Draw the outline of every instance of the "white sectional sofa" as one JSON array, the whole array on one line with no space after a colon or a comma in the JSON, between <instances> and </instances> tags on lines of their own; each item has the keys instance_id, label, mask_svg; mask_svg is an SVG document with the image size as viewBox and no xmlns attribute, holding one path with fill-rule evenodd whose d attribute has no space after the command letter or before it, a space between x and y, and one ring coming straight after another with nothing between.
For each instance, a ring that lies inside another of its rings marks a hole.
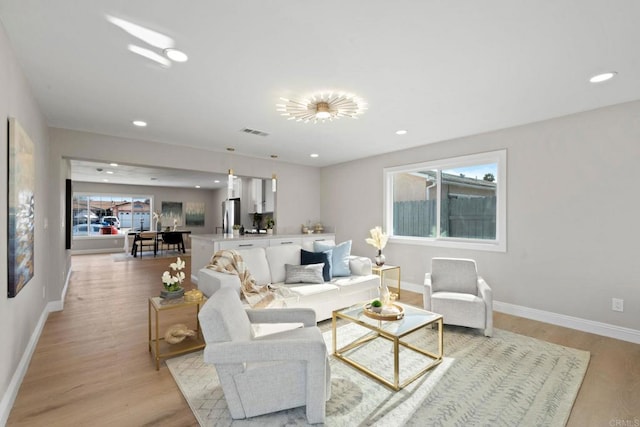
<instances>
[{"instance_id":1,"label":"white sectional sofa","mask_svg":"<svg viewBox=\"0 0 640 427\"><path fill-rule=\"evenodd\" d=\"M320 284L309 284L303 283L285 284L285 264L300 265L301 249L313 251L313 247L292 244L287 245L239 249L238 252L259 286L269 284L277 286L286 286L290 292L284 300L287 307L301 307L314 309L316 313L316 322L331 318L333 310L374 299L378 296L379 276L372 274L372 264L369 258L354 256L349 256L349 266L352 276L340 277L334 277L331 281ZM231 287L237 289L240 294L240 281L237 275L218 272L205 267L198 271L198 287L208 298L222 287Z\"/></svg>"}]
</instances>

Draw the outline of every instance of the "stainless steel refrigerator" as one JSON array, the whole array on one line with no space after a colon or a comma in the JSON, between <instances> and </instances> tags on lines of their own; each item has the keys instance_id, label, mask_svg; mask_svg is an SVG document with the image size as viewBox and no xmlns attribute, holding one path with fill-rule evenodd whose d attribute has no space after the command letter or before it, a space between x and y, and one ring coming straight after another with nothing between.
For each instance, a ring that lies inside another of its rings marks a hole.
<instances>
[{"instance_id":1,"label":"stainless steel refrigerator","mask_svg":"<svg viewBox=\"0 0 640 427\"><path fill-rule=\"evenodd\" d=\"M223 231L224 233L231 234L233 231L233 225L241 225L241 217L240 202L240 198L232 198L234 199L229 199L222 202Z\"/></svg>"}]
</instances>

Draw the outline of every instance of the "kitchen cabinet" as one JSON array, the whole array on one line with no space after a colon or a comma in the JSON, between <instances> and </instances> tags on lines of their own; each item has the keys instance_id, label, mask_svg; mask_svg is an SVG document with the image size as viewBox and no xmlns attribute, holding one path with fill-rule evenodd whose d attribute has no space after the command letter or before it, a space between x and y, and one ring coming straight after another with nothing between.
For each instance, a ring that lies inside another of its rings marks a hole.
<instances>
[{"instance_id":1,"label":"kitchen cabinet","mask_svg":"<svg viewBox=\"0 0 640 427\"><path fill-rule=\"evenodd\" d=\"M250 213L264 213L263 196L263 179L252 178L250 182L249 203L249 209Z\"/></svg>"},{"instance_id":2,"label":"kitchen cabinet","mask_svg":"<svg viewBox=\"0 0 640 427\"><path fill-rule=\"evenodd\" d=\"M191 277L193 284L198 282L197 276L198 270L208 265L213 255L219 250L238 249L243 249L293 244L297 244L307 248L313 248L313 241L324 241L331 240L335 241L335 234L331 233L325 234L308 234L275 235L269 236L265 234L258 236L247 235L236 237L226 237L220 234L191 235Z\"/></svg>"},{"instance_id":3,"label":"kitchen cabinet","mask_svg":"<svg viewBox=\"0 0 640 427\"><path fill-rule=\"evenodd\" d=\"M249 213L273 213L275 210L275 195L272 190L271 181L270 179L264 179L252 178L250 182L249 199Z\"/></svg>"},{"instance_id":4,"label":"kitchen cabinet","mask_svg":"<svg viewBox=\"0 0 640 427\"><path fill-rule=\"evenodd\" d=\"M272 191L272 186L270 178L269 180L263 180L263 200L264 204L263 206L264 212L268 212L272 213L275 212L275 195L277 194Z\"/></svg>"}]
</instances>

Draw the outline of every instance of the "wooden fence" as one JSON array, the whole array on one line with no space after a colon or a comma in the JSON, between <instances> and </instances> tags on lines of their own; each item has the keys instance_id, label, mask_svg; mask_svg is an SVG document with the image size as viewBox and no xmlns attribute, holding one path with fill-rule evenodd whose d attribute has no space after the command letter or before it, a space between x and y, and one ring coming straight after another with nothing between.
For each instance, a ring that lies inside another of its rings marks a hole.
<instances>
[{"instance_id":1,"label":"wooden fence","mask_svg":"<svg viewBox=\"0 0 640 427\"><path fill-rule=\"evenodd\" d=\"M496 239L496 197L460 197L454 196L442 200L441 229L441 236L480 239ZM393 210L394 219L393 230L394 235L424 237L435 237L437 216L436 211L436 200L428 201L417 201L395 202Z\"/></svg>"}]
</instances>

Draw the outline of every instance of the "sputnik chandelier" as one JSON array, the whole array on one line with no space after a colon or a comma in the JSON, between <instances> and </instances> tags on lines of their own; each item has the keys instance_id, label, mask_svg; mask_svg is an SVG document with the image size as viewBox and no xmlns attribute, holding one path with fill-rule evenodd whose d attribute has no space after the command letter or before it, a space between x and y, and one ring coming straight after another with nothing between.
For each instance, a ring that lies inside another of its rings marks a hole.
<instances>
[{"instance_id":1,"label":"sputnik chandelier","mask_svg":"<svg viewBox=\"0 0 640 427\"><path fill-rule=\"evenodd\" d=\"M366 109L366 104L363 99L352 94L328 92L314 94L309 97L298 100L280 98L285 104L276 104L278 111L289 120L301 121L305 123L311 122L313 123L331 121L344 117L348 117L356 119L358 115L363 114Z\"/></svg>"}]
</instances>

